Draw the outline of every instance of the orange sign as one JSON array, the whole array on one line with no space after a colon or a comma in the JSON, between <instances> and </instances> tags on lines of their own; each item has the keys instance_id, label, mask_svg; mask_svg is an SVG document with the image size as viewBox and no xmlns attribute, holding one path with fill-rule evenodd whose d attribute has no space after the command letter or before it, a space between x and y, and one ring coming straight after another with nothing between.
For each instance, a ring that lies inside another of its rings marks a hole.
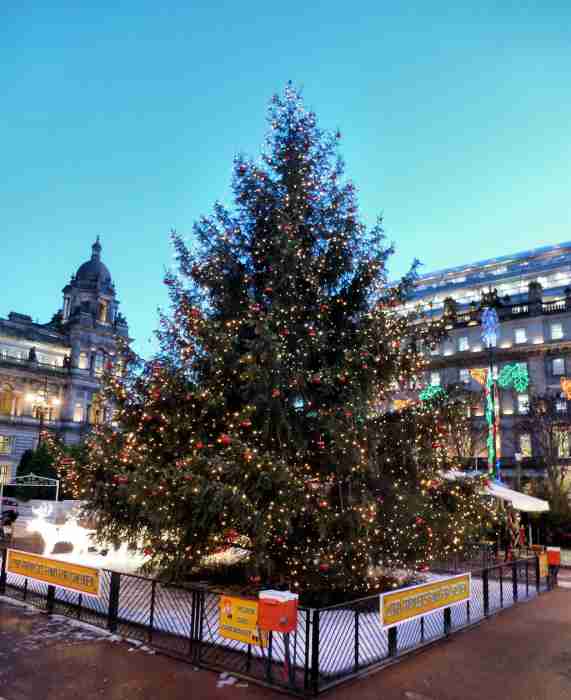
<instances>
[{"instance_id":1,"label":"orange sign","mask_svg":"<svg viewBox=\"0 0 571 700\"><path fill-rule=\"evenodd\" d=\"M219 630L221 636L230 639L256 645L263 646L267 646L267 636L259 632L258 625L258 601L254 600L223 595L220 599L220 607Z\"/></svg>"},{"instance_id":2,"label":"orange sign","mask_svg":"<svg viewBox=\"0 0 571 700\"><path fill-rule=\"evenodd\" d=\"M9 548L6 568L7 572L41 581L45 583L90 596L96 597L100 596L100 578L98 569L40 556Z\"/></svg>"},{"instance_id":3,"label":"orange sign","mask_svg":"<svg viewBox=\"0 0 571 700\"><path fill-rule=\"evenodd\" d=\"M424 584L409 587L380 595L380 602L381 624L386 629L446 607L469 600L471 596L471 573L467 573Z\"/></svg>"}]
</instances>

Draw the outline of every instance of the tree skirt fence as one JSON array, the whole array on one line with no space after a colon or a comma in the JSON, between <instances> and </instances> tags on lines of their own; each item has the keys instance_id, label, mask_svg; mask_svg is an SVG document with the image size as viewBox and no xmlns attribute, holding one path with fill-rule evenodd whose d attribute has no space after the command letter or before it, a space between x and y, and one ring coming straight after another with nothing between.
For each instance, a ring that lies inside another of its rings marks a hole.
<instances>
[{"instance_id":1,"label":"tree skirt fence","mask_svg":"<svg viewBox=\"0 0 571 700\"><path fill-rule=\"evenodd\" d=\"M270 633L266 648L223 638L219 628L219 606L221 593L204 587L181 588L165 585L155 580L135 575L101 570L101 596L94 598L57 588L51 600L45 583L8 573L1 588L7 596L25 600L48 611L69 616L108 629L131 639L137 639L164 651L205 667L226 671L268 684L281 686L296 694L315 694L342 681L390 662L412 650L448 635L518 602L531 599L551 586L548 579L540 579L537 560L529 558L472 571L471 600L449 607L448 619L442 609L399 625L392 637L380 626L379 595L320 609L300 607L296 631L289 634ZM445 578L440 574L431 574L426 580Z\"/></svg>"}]
</instances>

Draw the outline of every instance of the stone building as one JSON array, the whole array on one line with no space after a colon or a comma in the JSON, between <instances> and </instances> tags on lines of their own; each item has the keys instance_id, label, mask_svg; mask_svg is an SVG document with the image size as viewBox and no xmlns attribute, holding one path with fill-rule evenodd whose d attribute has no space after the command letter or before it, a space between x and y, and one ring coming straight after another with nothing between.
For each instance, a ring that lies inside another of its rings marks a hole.
<instances>
[{"instance_id":1,"label":"stone building","mask_svg":"<svg viewBox=\"0 0 571 700\"><path fill-rule=\"evenodd\" d=\"M526 418L530 392L540 395L551 394L557 399L557 409L563 424L571 419L571 404L562 392L562 378L571 377L571 242L425 274L418 279L413 296L405 305L409 308L421 306L429 316L447 318L448 336L440 345L429 352L429 369L426 379L428 384L446 386L459 384L474 392L482 392L482 388L473 378L470 370L488 367L491 363L496 374L507 364L520 363L527 367L530 379L529 389L525 392L507 390L499 392L500 434L499 445L504 476L537 476L542 472L540 447ZM495 307L499 317L499 332L491 358L482 341L481 314L486 304ZM476 433L484 434L483 403L473 411L473 423ZM485 448L482 439L472 458L484 460ZM564 442L560 454L563 464L569 460L569 443Z\"/></svg>"},{"instance_id":2,"label":"stone building","mask_svg":"<svg viewBox=\"0 0 571 700\"><path fill-rule=\"evenodd\" d=\"M11 312L6 319L0 318L0 464L14 475L22 453L37 445L40 431L44 426L59 433L67 443L77 443L93 424L108 419L108 409L97 400L100 376L109 362L114 362L117 336L128 337L127 323L118 310L118 300L109 270L101 260L101 245L99 239L93 244L91 258L80 266L63 290L62 307L47 324L35 323L29 315Z\"/></svg>"}]
</instances>

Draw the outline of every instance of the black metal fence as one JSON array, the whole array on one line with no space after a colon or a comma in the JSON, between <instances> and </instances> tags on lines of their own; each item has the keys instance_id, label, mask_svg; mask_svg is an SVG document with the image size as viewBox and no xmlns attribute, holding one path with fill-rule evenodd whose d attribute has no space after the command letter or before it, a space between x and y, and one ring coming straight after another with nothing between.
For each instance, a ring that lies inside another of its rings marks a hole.
<instances>
[{"instance_id":1,"label":"black metal fence","mask_svg":"<svg viewBox=\"0 0 571 700\"><path fill-rule=\"evenodd\" d=\"M300 695L314 695L357 676L374 671L423 646L450 635L520 601L531 598L552 587L554 577L540 578L539 560L534 557L472 569L472 592L470 600L426 615L385 631L380 623L378 594L345 603L319 608L300 607L296 631L289 634L269 633L266 646L260 647L225 638L220 634L219 623L220 592L203 585L184 588L167 585L155 580L135 575L102 570L101 596L96 599L6 572L6 554L1 550L2 562L0 573L0 594L28 602L47 612L65 615L108 630L130 640L136 640L201 667L223 671Z\"/></svg>"}]
</instances>

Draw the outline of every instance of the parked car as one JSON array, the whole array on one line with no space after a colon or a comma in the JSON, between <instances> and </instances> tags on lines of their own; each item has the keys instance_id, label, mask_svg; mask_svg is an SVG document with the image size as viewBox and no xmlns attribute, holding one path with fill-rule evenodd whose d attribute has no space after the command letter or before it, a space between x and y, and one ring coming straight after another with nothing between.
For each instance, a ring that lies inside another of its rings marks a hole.
<instances>
[{"instance_id":1,"label":"parked car","mask_svg":"<svg viewBox=\"0 0 571 700\"><path fill-rule=\"evenodd\" d=\"M19 506L18 502L14 499L6 497L2 497L1 514L3 515L7 513L12 512L18 515L19 513Z\"/></svg>"}]
</instances>

